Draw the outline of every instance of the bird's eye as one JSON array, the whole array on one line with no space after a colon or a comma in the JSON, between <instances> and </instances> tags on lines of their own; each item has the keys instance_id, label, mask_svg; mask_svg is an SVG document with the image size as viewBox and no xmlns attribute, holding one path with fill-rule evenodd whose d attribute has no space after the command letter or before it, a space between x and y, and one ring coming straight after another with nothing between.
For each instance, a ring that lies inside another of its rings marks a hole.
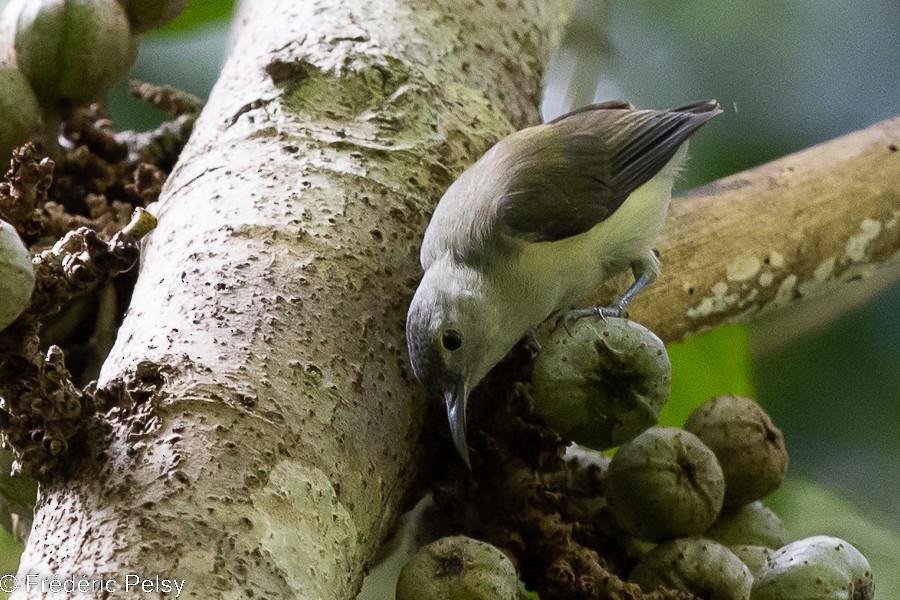
<instances>
[{"instance_id":1,"label":"bird's eye","mask_svg":"<svg viewBox=\"0 0 900 600\"><path fill-rule=\"evenodd\" d=\"M448 329L443 332L440 339L441 344L444 349L452 352L456 350L461 346L462 342L461 334L457 331L452 329Z\"/></svg>"}]
</instances>

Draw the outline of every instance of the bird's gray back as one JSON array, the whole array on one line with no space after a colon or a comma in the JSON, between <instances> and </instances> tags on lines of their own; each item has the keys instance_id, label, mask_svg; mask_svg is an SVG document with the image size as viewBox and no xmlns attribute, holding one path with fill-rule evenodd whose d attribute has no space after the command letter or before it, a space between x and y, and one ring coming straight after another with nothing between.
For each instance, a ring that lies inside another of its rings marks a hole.
<instances>
[{"instance_id":1,"label":"bird's gray back","mask_svg":"<svg viewBox=\"0 0 900 600\"><path fill-rule=\"evenodd\" d=\"M504 252L502 248L494 248L498 241L496 237L497 213L501 198L514 183L516 168L510 169L513 158L510 154L509 139L529 130L523 130L505 138L492 147L482 158L463 173L447 190L439 202L432 217L422 243L420 257L423 268L427 270L436 259L449 254L455 262L472 266L481 265L484 257L496 251Z\"/></svg>"},{"instance_id":2,"label":"bird's gray back","mask_svg":"<svg viewBox=\"0 0 900 600\"><path fill-rule=\"evenodd\" d=\"M557 241L586 232L613 214L634 191L649 181L666 166L678 150L703 123L721 112L714 100L663 111L623 108L623 103L614 102L584 107L541 126L544 135L528 138L535 146L529 150L531 164L541 165L538 169L522 168L499 202L496 214L504 235L533 242Z\"/></svg>"},{"instance_id":3,"label":"bird's gray back","mask_svg":"<svg viewBox=\"0 0 900 600\"><path fill-rule=\"evenodd\" d=\"M613 214L631 193L663 169L679 148L703 123L721 112L715 101L705 101L666 111L636 110L627 103L612 102L584 107L545 124L521 130L501 140L451 185L438 204L423 242L421 254L422 265L426 269L438 258L449 253L455 261L476 266L518 250L526 243L558 241L586 232Z\"/></svg>"}]
</instances>

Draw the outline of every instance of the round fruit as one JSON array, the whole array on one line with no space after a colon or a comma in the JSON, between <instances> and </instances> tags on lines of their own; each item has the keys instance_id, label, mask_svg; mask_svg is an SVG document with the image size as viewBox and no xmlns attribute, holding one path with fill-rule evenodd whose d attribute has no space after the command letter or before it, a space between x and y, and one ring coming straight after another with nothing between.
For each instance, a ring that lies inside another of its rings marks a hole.
<instances>
[{"instance_id":1,"label":"round fruit","mask_svg":"<svg viewBox=\"0 0 900 600\"><path fill-rule=\"evenodd\" d=\"M669 427L652 427L618 449L607 472L605 492L610 513L625 530L639 538L651 541L659 541L700 534L709 528L717 518L722 506L725 485L721 469L714 454L694 435L681 429Z\"/></svg>"},{"instance_id":2,"label":"round fruit","mask_svg":"<svg viewBox=\"0 0 900 600\"><path fill-rule=\"evenodd\" d=\"M455 536L442 538L420 549L401 570L396 589L396 600L518 600L518 579L515 569L507 556L492 545L463 536Z\"/></svg>"},{"instance_id":3,"label":"round fruit","mask_svg":"<svg viewBox=\"0 0 900 600\"><path fill-rule=\"evenodd\" d=\"M856 548L841 539L827 536L816 536L791 543L776 551L755 579L751 596L752 600L782 600L788 598L792 600L871 600L876 596L871 569L867 560Z\"/></svg>"},{"instance_id":4,"label":"round fruit","mask_svg":"<svg viewBox=\"0 0 900 600\"><path fill-rule=\"evenodd\" d=\"M60 103L78 104L100 99L114 82L125 74L136 58L138 39L132 35L124 9L114 0L13 0L4 12L4 20L13 20L15 63L31 84L39 100L47 107Z\"/></svg>"},{"instance_id":5,"label":"round fruit","mask_svg":"<svg viewBox=\"0 0 900 600\"><path fill-rule=\"evenodd\" d=\"M742 545L764 546L772 549L779 548L787 542L787 532L783 522L775 513L761 502L757 501L743 506L735 511L727 511L722 513L719 518L704 535L727 546Z\"/></svg>"},{"instance_id":6,"label":"round fruit","mask_svg":"<svg viewBox=\"0 0 900 600\"><path fill-rule=\"evenodd\" d=\"M620 445L632 439L643 430L657 423L659 413L668 396L671 378L671 366L664 346L657 336L642 326L626 319L588 317L577 320L568 327L558 327L545 344L535 362L532 378L532 397L535 412L563 436L581 445L596 449L604 449Z\"/></svg>"},{"instance_id":7,"label":"round fruit","mask_svg":"<svg viewBox=\"0 0 900 600\"><path fill-rule=\"evenodd\" d=\"M777 488L784 478L788 463L783 434L774 424L762 408L753 400L737 395L715 397L694 410L683 427L698 436L716 455L722 467L726 483L725 507L734 508L765 497Z\"/></svg>"},{"instance_id":8,"label":"round fruit","mask_svg":"<svg viewBox=\"0 0 900 600\"><path fill-rule=\"evenodd\" d=\"M767 547L751 545L737 545L733 546L729 546L729 550L733 553L745 564L752 575L756 577L768 563L774 553L772 549Z\"/></svg>"},{"instance_id":9,"label":"round fruit","mask_svg":"<svg viewBox=\"0 0 900 600\"><path fill-rule=\"evenodd\" d=\"M753 578L748 569L728 548L711 540L700 538L683 538L664 543L651 550L640 559L628 579L638 584L646 592L650 592L661 586L693 593L707 600L749 600Z\"/></svg>"},{"instance_id":10,"label":"round fruit","mask_svg":"<svg viewBox=\"0 0 900 600\"><path fill-rule=\"evenodd\" d=\"M16 319L28 305L35 285L35 276L30 255L15 229L8 223L0 220L0 330L4 329Z\"/></svg>"},{"instance_id":11,"label":"round fruit","mask_svg":"<svg viewBox=\"0 0 900 600\"><path fill-rule=\"evenodd\" d=\"M39 120L40 110L35 95L27 81L20 71L14 67L4 64L0 64L0 90L4 90L0 96L0 164L8 164L12 150L26 142L30 136L39 130Z\"/></svg>"}]
</instances>

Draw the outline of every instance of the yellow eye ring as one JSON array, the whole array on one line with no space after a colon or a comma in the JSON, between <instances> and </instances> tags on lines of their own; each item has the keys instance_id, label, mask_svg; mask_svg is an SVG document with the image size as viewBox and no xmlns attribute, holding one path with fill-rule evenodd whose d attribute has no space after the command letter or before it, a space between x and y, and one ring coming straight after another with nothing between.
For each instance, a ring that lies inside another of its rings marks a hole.
<instances>
[{"instance_id":1,"label":"yellow eye ring","mask_svg":"<svg viewBox=\"0 0 900 600\"><path fill-rule=\"evenodd\" d=\"M447 329L442 334L440 338L440 342L443 349L453 352L461 347L462 343L462 337L460 333L453 329Z\"/></svg>"}]
</instances>

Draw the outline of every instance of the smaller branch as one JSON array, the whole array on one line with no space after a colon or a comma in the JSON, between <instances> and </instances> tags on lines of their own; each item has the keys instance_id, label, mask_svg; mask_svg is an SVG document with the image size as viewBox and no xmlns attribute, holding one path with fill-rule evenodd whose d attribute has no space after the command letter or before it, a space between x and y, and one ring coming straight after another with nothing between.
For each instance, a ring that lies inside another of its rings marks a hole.
<instances>
[{"instance_id":1,"label":"smaller branch","mask_svg":"<svg viewBox=\"0 0 900 600\"><path fill-rule=\"evenodd\" d=\"M9 169L0 183L0 218L10 223L27 243L36 240L41 229L39 220L35 216L37 207L41 206L46 202L49 189L53 179L54 161L49 158L40 158L37 154L34 145L29 142L13 151Z\"/></svg>"},{"instance_id":2,"label":"smaller branch","mask_svg":"<svg viewBox=\"0 0 900 600\"><path fill-rule=\"evenodd\" d=\"M116 140L129 148L127 165L136 166L141 163L146 163L158 166L169 172L177 159L191 134L197 118L196 114L189 113L181 115L174 120L165 122L155 129L147 132L139 132L127 131L116 134Z\"/></svg>"},{"instance_id":3,"label":"smaller branch","mask_svg":"<svg viewBox=\"0 0 900 600\"><path fill-rule=\"evenodd\" d=\"M162 168L166 173L170 171L193 130L194 125L203 107L203 101L189 93L167 86L157 86L149 83L132 80L130 84L130 91L133 96L147 102L156 108L171 115L174 119L166 121L152 131L142 132L125 131L114 135L116 142L128 148L127 164L135 168L143 162Z\"/></svg>"},{"instance_id":4,"label":"smaller branch","mask_svg":"<svg viewBox=\"0 0 900 600\"><path fill-rule=\"evenodd\" d=\"M170 86L160 86L132 79L129 83L129 90L132 96L150 104L159 110L176 117L188 114L198 115L203 107L203 101L197 97L191 94Z\"/></svg>"},{"instance_id":5,"label":"smaller branch","mask_svg":"<svg viewBox=\"0 0 900 600\"><path fill-rule=\"evenodd\" d=\"M126 227L113 237L109 244L113 249L125 244L133 244L138 242L155 228L157 224L157 220L155 216L142 208L137 208L134 212L132 219Z\"/></svg>"},{"instance_id":6,"label":"smaller branch","mask_svg":"<svg viewBox=\"0 0 900 600\"><path fill-rule=\"evenodd\" d=\"M662 277L633 303L632 317L649 327L665 341L675 341L725 323L743 321L766 311L820 295L862 278L888 272L882 268L900 261L900 118L895 118L707 185L672 202L667 229L658 245L663 268Z\"/></svg>"},{"instance_id":7,"label":"smaller branch","mask_svg":"<svg viewBox=\"0 0 900 600\"><path fill-rule=\"evenodd\" d=\"M131 222L108 242L103 241L96 232L86 227L81 227L68 233L50 249L43 252L34 260L36 279L35 291L31 304L22 317L38 317L42 319L58 310L66 302L76 295L115 275L129 270L136 262L140 254L139 240L156 226L156 218L143 209L139 208L134 211Z\"/></svg>"}]
</instances>

